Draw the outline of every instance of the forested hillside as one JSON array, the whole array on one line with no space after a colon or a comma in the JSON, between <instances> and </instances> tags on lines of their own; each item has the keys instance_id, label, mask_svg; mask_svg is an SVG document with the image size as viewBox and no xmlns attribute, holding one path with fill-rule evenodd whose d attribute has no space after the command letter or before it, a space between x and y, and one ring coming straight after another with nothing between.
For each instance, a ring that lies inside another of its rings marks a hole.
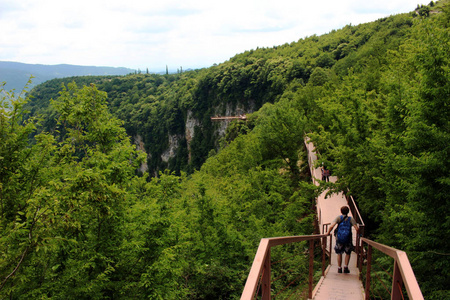
<instances>
[{"instance_id":1,"label":"forested hillside","mask_svg":"<svg viewBox=\"0 0 450 300\"><path fill-rule=\"evenodd\" d=\"M134 70L125 68L103 67L85 66L69 65L65 64L55 65L28 64L15 62L4 61L0 61L0 82L6 82L5 90L10 90L14 89L19 93L31 76L33 76L33 80L29 87L33 87L50 79L73 76L94 75L124 75L137 72Z\"/></svg>"},{"instance_id":2,"label":"forested hillside","mask_svg":"<svg viewBox=\"0 0 450 300\"><path fill-rule=\"evenodd\" d=\"M0 248L0 298L23 299L45 298L90 299L127 299L132 298L171 299L235 299L239 297L261 237L310 234L314 231L314 198L319 191L310 182L303 143L305 133L319 147L320 157L340 179L338 183L321 185L350 191L364 215L371 239L406 251L426 299L449 299L449 243L445 237L450 227L449 211L450 77L450 7L447 0L414 11L355 26L350 25L321 36L313 36L282 46L249 50L215 67L171 75L138 74L119 77L76 77L49 81L34 88L29 94L31 100L15 99L10 110L1 105L0 192L1 225ZM247 121L232 122L226 129L221 123L212 123L210 116L247 113ZM303 251L304 244L272 254L279 259ZM306 257L298 256L298 265L306 267Z\"/></svg>"}]
</instances>

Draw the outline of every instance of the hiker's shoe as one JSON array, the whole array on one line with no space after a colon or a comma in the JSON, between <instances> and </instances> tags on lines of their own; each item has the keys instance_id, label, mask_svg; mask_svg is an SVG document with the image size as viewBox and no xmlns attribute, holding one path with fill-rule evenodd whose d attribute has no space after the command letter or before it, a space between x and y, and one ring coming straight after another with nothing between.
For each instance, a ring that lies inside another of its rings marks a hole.
<instances>
[{"instance_id":1,"label":"hiker's shoe","mask_svg":"<svg viewBox=\"0 0 450 300\"><path fill-rule=\"evenodd\" d=\"M349 267L344 267L344 273L350 273L350 272L348 268Z\"/></svg>"},{"instance_id":2,"label":"hiker's shoe","mask_svg":"<svg viewBox=\"0 0 450 300\"><path fill-rule=\"evenodd\" d=\"M342 268L340 267L338 267L338 273L342 273Z\"/></svg>"}]
</instances>

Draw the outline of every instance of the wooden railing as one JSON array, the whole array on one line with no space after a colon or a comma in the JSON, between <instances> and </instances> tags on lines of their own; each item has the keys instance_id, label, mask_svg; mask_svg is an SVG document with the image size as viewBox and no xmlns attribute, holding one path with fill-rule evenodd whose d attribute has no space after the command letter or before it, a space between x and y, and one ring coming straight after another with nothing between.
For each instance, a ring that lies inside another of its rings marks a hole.
<instances>
[{"instance_id":1,"label":"wooden railing","mask_svg":"<svg viewBox=\"0 0 450 300\"><path fill-rule=\"evenodd\" d=\"M363 260L366 260L365 297L366 300L370 299L371 281L372 283L371 271L373 263L372 260L372 248L374 248L389 256L394 259L394 264L391 289L389 292L390 298L394 300L401 299L405 299L402 291L405 287L409 299L414 300L420 300L424 299L421 291L406 253L403 251L378 243L365 238L361 238L362 245L358 254L359 266L360 274L362 274L363 264L364 266ZM367 251L365 248L367 245Z\"/></svg>"},{"instance_id":2,"label":"wooden railing","mask_svg":"<svg viewBox=\"0 0 450 300\"><path fill-rule=\"evenodd\" d=\"M321 245L329 245L329 250L322 246L322 277L325 277L326 259L327 253L331 253L331 240L331 236L323 235L312 235L310 236L300 236L269 238L263 238L260 243L242 294L240 300L248 300L260 297L259 299L270 300L272 296L271 281L271 248L280 245L294 243L304 241L309 241L309 263L308 286L308 299L313 299L313 272L314 240L321 240ZM405 252L370 240L362 237L360 240L362 244L359 248L358 257L360 274L362 274L363 266L366 265L365 294L365 299L370 299L371 295L370 291L372 279L371 275L372 263L372 252L374 248L389 256L394 259L394 264L390 294L390 298L394 300L401 299L405 299L402 290L404 287L410 300L424 300L423 296L414 274L410 263ZM327 241L330 236L330 242Z\"/></svg>"},{"instance_id":3,"label":"wooden railing","mask_svg":"<svg viewBox=\"0 0 450 300\"><path fill-rule=\"evenodd\" d=\"M308 296L310 300L312 298L313 290L313 274L314 244L314 240L322 240L319 244L326 245L327 235L312 235L308 236L297 236L287 237L265 238L261 239L260 244L257 251L240 300L247 300L254 299L258 293L262 297L259 299L267 300L271 299L271 248L276 246L304 241L309 241L309 255ZM322 246L322 276L325 276L326 260L326 249ZM327 251L331 251L331 241L329 242L330 247Z\"/></svg>"}]
</instances>

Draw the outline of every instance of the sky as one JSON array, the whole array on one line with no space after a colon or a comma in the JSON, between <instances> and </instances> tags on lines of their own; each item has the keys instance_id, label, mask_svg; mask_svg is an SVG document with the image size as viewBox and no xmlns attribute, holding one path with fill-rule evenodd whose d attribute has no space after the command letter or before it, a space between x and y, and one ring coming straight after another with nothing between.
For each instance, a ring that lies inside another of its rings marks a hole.
<instances>
[{"instance_id":1,"label":"sky","mask_svg":"<svg viewBox=\"0 0 450 300\"><path fill-rule=\"evenodd\" d=\"M395 14L413 11L420 4L427 4L431 1L417 0L379 0L375 1L355 0L177 0L0 0L0 61L11 61L35 64L70 64L92 66L124 67L143 70L162 71L183 68L183 70L209 67L226 61L237 54L259 47L271 47L293 42L312 35L321 35L350 24L355 25L372 21Z\"/></svg>"}]
</instances>

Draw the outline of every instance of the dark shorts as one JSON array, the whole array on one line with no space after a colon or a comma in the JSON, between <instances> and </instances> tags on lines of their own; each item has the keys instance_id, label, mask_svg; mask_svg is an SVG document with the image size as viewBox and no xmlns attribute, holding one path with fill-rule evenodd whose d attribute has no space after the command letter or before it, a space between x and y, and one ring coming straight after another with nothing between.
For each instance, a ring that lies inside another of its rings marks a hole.
<instances>
[{"instance_id":1,"label":"dark shorts","mask_svg":"<svg viewBox=\"0 0 450 300\"><path fill-rule=\"evenodd\" d=\"M343 244L336 242L336 244L334 248L337 255L338 254L343 254L345 252L347 254L351 254L351 253L354 249L353 243Z\"/></svg>"}]
</instances>

